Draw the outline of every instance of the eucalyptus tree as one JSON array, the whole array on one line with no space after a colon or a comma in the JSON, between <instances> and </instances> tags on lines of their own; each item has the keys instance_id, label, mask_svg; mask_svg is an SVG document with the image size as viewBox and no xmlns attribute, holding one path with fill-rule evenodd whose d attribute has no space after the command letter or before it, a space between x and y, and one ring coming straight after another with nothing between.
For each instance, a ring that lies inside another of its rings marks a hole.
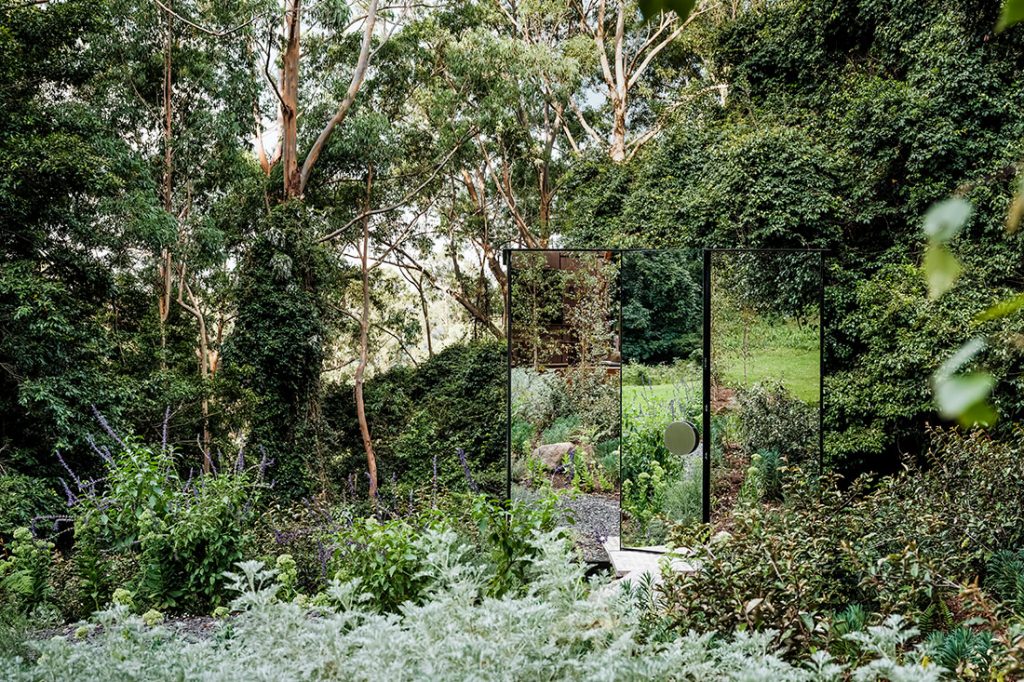
<instances>
[{"instance_id":1,"label":"eucalyptus tree","mask_svg":"<svg viewBox=\"0 0 1024 682\"><path fill-rule=\"evenodd\" d=\"M400 284L398 264L402 254L420 247L433 231L436 189L460 150L471 142L472 128L454 134L434 128L409 102L420 86L418 77L428 56L421 41L423 23L429 17L405 25L378 49L389 68L367 83L361 102L353 107L348 126L337 133L332 144L321 156L321 174L309 186L309 202L322 216L327 229L317 242L343 255L359 271L330 307L341 315L352 334L341 334L341 349L354 348L353 375L356 415L366 457L371 498L377 493L377 462L363 392L372 357L380 354L385 345L394 344L406 362L417 363L416 355L407 348L420 327L415 314L395 304ZM421 305L425 310L425 293L420 289Z\"/></svg>"},{"instance_id":2,"label":"eucalyptus tree","mask_svg":"<svg viewBox=\"0 0 1024 682\"><path fill-rule=\"evenodd\" d=\"M689 12L678 12L677 3L637 2L630 0L576 0L570 4L574 7L581 35L588 43L587 58L588 78L579 96L570 99L568 105L591 145L607 154L612 161L621 162L632 158L640 148L662 130L668 117L682 98L680 90L689 89L695 81L703 82L710 74L693 56L684 53L678 64L659 64L688 28L713 8L714 0L687 2ZM720 92L723 100L727 91L724 85L715 83L709 86ZM640 12L647 9L646 17Z\"/></svg>"},{"instance_id":3,"label":"eucalyptus tree","mask_svg":"<svg viewBox=\"0 0 1024 682\"><path fill-rule=\"evenodd\" d=\"M471 143L460 150L436 187L437 232L434 240L396 253L410 277L426 279L437 290L449 293L474 323L499 339L504 336L508 276L500 255L502 247L544 248L554 243L559 227L558 198L566 173L581 155L593 150L618 162L632 157L642 145L656 136L678 100L705 84L711 71L681 39L687 28L708 12L722 10L708 0L689 16L659 11L645 22L634 2L543 0L482 0L455 5L431 15L420 28L428 54L422 69L420 95L412 100L427 121L449 139L470 133ZM430 260L439 249L446 255L446 268Z\"/></svg>"},{"instance_id":4,"label":"eucalyptus tree","mask_svg":"<svg viewBox=\"0 0 1024 682\"><path fill-rule=\"evenodd\" d=\"M425 188L435 206L436 226L433 236L395 249L394 256L407 275L451 296L466 312L475 326L500 339L504 334L503 318L495 319L495 309L503 312L508 281L500 250L506 246L544 247L550 243L554 226L554 202L570 151L566 102L581 80L577 60L572 56L575 28L572 9L564 2L501 2L487 1L455 4L433 14L417 26L425 54L418 72L418 84L413 102L416 116L437 132L438 152L459 148L439 174L439 181ZM439 253L445 255L440 264L435 256Z\"/></svg>"},{"instance_id":5,"label":"eucalyptus tree","mask_svg":"<svg viewBox=\"0 0 1024 682\"><path fill-rule=\"evenodd\" d=\"M71 464L82 466L92 425L91 404L117 422L150 417L153 398L146 381L150 357L140 346L145 317L136 302L139 291L153 291L140 280L136 256L154 245L154 236L166 228L146 164L88 98L109 64L102 53L116 16L109 2L7 3L0 11L0 104L5 112L0 123L0 449L0 474L13 476L18 470L37 477L55 473L54 449L60 449Z\"/></svg>"},{"instance_id":6,"label":"eucalyptus tree","mask_svg":"<svg viewBox=\"0 0 1024 682\"><path fill-rule=\"evenodd\" d=\"M259 212L259 173L251 157L252 103L257 96L259 81L254 80L252 49L268 6L260 0L217 6L185 0L172 3L159 0L114 0L110 9L116 18L106 39L96 45L105 67L88 92L89 102L149 166L162 217L146 248L133 256L141 268L155 270L155 323L159 330L159 349L154 355L155 373L178 422L189 428L197 423L204 467L211 466L211 408L222 346L233 319L233 262L243 253L248 226ZM198 403L198 420L191 410L178 411L192 400Z\"/></svg>"},{"instance_id":7,"label":"eucalyptus tree","mask_svg":"<svg viewBox=\"0 0 1024 682\"><path fill-rule=\"evenodd\" d=\"M263 171L281 190L267 192L267 228L255 237L259 250L243 261L243 287L269 292L269 298L243 300L231 351L244 385L258 396L253 422L254 439L286 451L294 469L303 458L326 486L324 458L319 437L319 403L321 379L332 336L345 324L337 291L344 289L350 266L329 233L338 230L338 212L351 216L361 211L359 197L334 192L346 134L359 132L349 119L357 109L362 89L387 70L373 68L379 53L402 28L419 5L412 2L388 3L335 0L285 0L258 50L264 91L255 109L255 153ZM367 467L372 473L376 467L367 428ZM289 478L302 479L297 468ZM372 157L372 147L360 149Z\"/></svg>"}]
</instances>

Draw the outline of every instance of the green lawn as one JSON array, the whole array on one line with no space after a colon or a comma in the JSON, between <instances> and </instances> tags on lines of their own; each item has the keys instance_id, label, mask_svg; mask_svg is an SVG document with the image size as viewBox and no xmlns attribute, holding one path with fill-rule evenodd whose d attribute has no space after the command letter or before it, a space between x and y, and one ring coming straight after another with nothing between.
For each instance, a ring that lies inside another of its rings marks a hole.
<instances>
[{"instance_id":1,"label":"green lawn","mask_svg":"<svg viewBox=\"0 0 1024 682\"><path fill-rule=\"evenodd\" d=\"M746 387L765 380L780 380L796 397L808 403L815 404L819 401L820 357L817 326L791 323L770 323L757 321L749 331L746 364L744 368L740 329L734 324L721 324L713 340L718 351L712 365L726 385L732 387ZM644 401L666 402L687 394L699 403L701 395L701 379L699 366L689 366L680 368L657 368L644 371L657 381L665 382L643 386L623 385L624 407L628 408ZM630 371L635 374L641 371L634 367Z\"/></svg>"},{"instance_id":2,"label":"green lawn","mask_svg":"<svg viewBox=\"0 0 1024 682\"><path fill-rule=\"evenodd\" d=\"M627 410L653 403L666 405L674 399L694 405L699 417L702 385L699 381L682 384L661 384L645 386L623 385L622 390L623 408Z\"/></svg>"},{"instance_id":3,"label":"green lawn","mask_svg":"<svg viewBox=\"0 0 1024 682\"><path fill-rule=\"evenodd\" d=\"M764 380L778 380L798 398L804 402L816 404L819 400L820 366L820 353L818 349L811 350L787 348L765 348L755 350L747 360L745 376L742 356L738 353L723 355L718 364L718 369L726 385L735 387L748 386Z\"/></svg>"}]
</instances>

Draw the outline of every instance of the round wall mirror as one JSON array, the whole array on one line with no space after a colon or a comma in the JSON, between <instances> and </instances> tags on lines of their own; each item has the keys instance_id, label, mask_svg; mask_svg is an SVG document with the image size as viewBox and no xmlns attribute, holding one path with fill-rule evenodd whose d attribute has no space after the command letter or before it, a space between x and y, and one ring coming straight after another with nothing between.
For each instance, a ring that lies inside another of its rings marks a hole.
<instances>
[{"instance_id":1,"label":"round wall mirror","mask_svg":"<svg viewBox=\"0 0 1024 682\"><path fill-rule=\"evenodd\" d=\"M699 437L694 425L685 421L671 422L666 428L664 435L664 442L667 449L672 453L676 455L686 455L691 453L696 449L699 442Z\"/></svg>"}]
</instances>

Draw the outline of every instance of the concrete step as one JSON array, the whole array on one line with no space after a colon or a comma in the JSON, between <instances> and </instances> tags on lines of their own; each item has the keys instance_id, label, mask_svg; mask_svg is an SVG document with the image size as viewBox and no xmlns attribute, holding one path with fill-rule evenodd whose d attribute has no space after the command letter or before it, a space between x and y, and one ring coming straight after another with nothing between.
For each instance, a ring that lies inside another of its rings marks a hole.
<instances>
[{"instance_id":1,"label":"concrete step","mask_svg":"<svg viewBox=\"0 0 1024 682\"><path fill-rule=\"evenodd\" d=\"M700 565L687 558L689 552L684 549L671 550L661 545L639 548L622 549L619 536L610 536L603 545L608 554L617 578L625 580L635 580L645 573L650 574L656 584L662 580L661 561L667 557L669 569L674 572L696 571Z\"/></svg>"}]
</instances>

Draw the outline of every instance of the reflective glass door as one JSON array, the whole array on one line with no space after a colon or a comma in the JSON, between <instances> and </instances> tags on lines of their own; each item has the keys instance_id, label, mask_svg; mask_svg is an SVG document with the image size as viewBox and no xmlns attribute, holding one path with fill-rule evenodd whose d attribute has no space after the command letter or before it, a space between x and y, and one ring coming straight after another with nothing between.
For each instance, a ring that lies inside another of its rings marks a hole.
<instances>
[{"instance_id":1,"label":"reflective glass door","mask_svg":"<svg viewBox=\"0 0 1024 682\"><path fill-rule=\"evenodd\" d=\"M621 480L621 546L633 549L653 549L664 544L672 524L700 522L703 518L703 447L701 443L703 394L701 366L703 321L703 252L699 248L655 251L623 251L621 255L622 341L622 434L619 476Z\"/></svg>"},{"instance_id":2,"label":"reflective glass door","mask_svg":"<svg viewBox=\"0 0 1024 682\"><path fill-rule=\"evenodd\" d=\"M775 504L783 501L788 480L794 480L798 470L814 477L821 465L822 336L823 253L804 250L715 250L709 253L707 281L709 367L707 381L709 387L710 517L714 522L737 504Z\"/></svg>"}]
</instances>

